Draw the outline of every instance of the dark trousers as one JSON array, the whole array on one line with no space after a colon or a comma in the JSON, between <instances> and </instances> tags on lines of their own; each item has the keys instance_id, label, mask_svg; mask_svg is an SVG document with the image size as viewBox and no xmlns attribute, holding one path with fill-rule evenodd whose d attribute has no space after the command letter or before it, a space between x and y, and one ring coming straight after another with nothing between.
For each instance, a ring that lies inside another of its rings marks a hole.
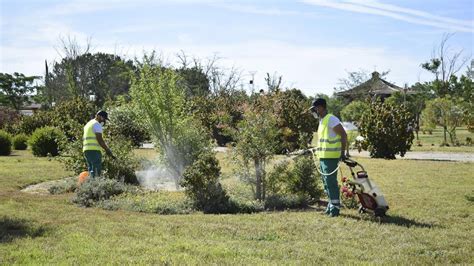
<instances>
[{"instance_id":1,"label":"dark trousers","mask_svg":"<svg viewBox=\"0 0 474 266\"><path fill-rule=\"evenodd\" d=\"M102 155L101 151L93 150L87 150L85 151L84 152L84 156L86 160L88 168L89 174L89 176L93 178L101 175L102 163Z\"/></svg>"}]
</instances>

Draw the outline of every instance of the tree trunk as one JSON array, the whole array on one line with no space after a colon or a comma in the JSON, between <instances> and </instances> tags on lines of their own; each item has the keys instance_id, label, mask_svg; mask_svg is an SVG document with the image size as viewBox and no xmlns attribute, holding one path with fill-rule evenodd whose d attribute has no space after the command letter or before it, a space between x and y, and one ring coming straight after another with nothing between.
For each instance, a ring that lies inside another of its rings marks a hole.
<instances>
[{"instance_id":1,"label":"tree trunk","mask_svg":"<svg viewBox=\"0 0 474 266\"><path fill-rule=\"evenodd\" d=\"M419 119L420 121L420 116L421 115L417 114L415 120L416 125L415 126L416 140L419 140L419 135L420 123Z\"/></svg>"},{"instance_id":2,"label":"tree trunk","mask_svg":"<svg viewBox=\"0 0 474 266\"><path fill-rule=\"evenodd\" d=\"M266 196L266 177L265 166L265 162L263 162L262 165L261 172L262 188L262 200L265 200Z\"/></svg>"},{"instance_id":3,"label":"tree trunk","mask_svg":"<svg viewBox=\"0 0 474 266\"><path fill-rule=\"evenodd\" d=\"M255 198L258 200L262 200L262 174L261 170L262 164L261 166L261 161L257 159L255 159L254 162L255 166L256 182L256 193Z\"/></svg>"},{"instance_id":4,"label":"tree trunk","mask_svg":"<svg viewBox=\"0 0 474 266\"><path fill-rule=\"evenodd\" d=\"M447 144L447 127L445 126L443 126L444 140L443 146Z\"/></svg>"}]
</instances>

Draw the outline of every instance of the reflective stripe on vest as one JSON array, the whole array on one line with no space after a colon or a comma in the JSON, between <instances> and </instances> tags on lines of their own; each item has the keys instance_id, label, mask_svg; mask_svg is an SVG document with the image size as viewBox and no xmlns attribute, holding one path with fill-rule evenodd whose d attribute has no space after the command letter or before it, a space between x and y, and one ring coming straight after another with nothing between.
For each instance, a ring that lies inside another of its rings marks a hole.
<instances>
[{"instance_id":1,"label":"reflective stripe on vest","mask_svg":"<svg viewBox=\"0 0 474 266\"><path fill-rule=\"evenodd\" d=\"M341 139L339 135L336 135L336 137L331 138L329 134L329 125L328 127L330 117L334 115L328 113L323 119L318 129L318 140L317 153L319 158L340 158L341 154Z\"/></svg>"},{"instance_id":2,"label":"reflective stripe on vest","mask_svg":"<svg viewBox=\"0 0 474 266\"><path fill-rule=\"evenodd\" d=\"M98 123L95 119L91 119L84 127L83 142L83 151L92 150L101 150L101 148L96 138L96 135L93 130L94 123Z\"/></svg>"}]
</instances>

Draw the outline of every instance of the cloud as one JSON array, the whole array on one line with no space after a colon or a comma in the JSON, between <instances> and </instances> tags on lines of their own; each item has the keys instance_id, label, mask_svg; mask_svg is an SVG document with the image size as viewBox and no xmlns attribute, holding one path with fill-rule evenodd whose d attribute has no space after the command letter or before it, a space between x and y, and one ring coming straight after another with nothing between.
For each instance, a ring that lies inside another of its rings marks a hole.
<instances>
[{"instance_id":1,"label":"cloud","mask_svg":"<svg viewBox=\"0 0 474 266\"><path fill-rule=\"evenodd\" d=\"M144 51L149 52L153 50L162 53L163 57L172 63L176 56L181 50L190 55L202 58L209 58L215 54L223 59L219 61L221 65L228 68L235 66L242 70L244 87L248 87L249 71L257 71L255 78L256 82L256 89L265 88L264 79L266 72L282 75L285 86L298 88L308 95L314 95L318 93L332 94L333 90L338 84L338 80L347 76L346 71L353 71L361 68L371 70L375 67L378 71L391 70L388 80L402 86L405 82L412 84L418 81L419 76L422 71L419 65L423 58L413 58L400 55L380 47L338 47L301 45L271 40L259 40L261 41L241 42L223 45L194 45L190 43L179 45L158 46L151 44L122 46L121 50L126 50L128 58L141 57ZM52 60L56 54L53 48L35 47L18 49L10 47L6 51L12 54L22 54L26 56L18 58L12 57L2 58L2 72L23 71L31 75L43 75L45 59ZM96 40L102 45L94 51L113 53L117 52L117 44L103 40Z\"/></svg>"},{"instance_id":2,"label":"cloud","mask_svg":"<svg viewBox=\"0 0 474 266\"><path fill-rule=\"evenodd\" d=\"M380 3L378 0L339 0L335 1L325 0L303 0L303 2L309 4L354 12L370 14L388 17L399 20L411 23L430 26L443 29L464 32L474 32L474 21L461 20L434 15L423 11L400 7L393 5Z\"/></svg>"}]
</instances>

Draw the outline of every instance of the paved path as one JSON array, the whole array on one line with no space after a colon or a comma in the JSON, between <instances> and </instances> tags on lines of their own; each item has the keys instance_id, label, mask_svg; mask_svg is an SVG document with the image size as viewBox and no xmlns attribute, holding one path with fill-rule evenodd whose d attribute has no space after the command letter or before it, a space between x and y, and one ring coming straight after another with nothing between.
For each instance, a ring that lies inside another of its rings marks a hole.
<instances>
[{"instance_id":1,"label":"paved path","mask_svg":"<svg viewBox=\"0 0 474 266\"><path fill-rule=\"evenodd\" d=\"M449 161L470 162L474 162L474 153L468 153L446 152L415 152L407 152L404 157L397 156L397 159L421 160L428 160ZM370 157L368 151L363 151L360 153L356 150L351 150L350 153L351 156Z\"/></svg>"},{"instance_id":2,"label":"paved path","mask_svg":"<svg viewBox=\"0 0 474 266\"><path fill-rule=\"evenodd\" d=\"M449 161L470 162L474 162L474 153L448 152L416 152L407 152L404 157L397 156L397 159L422 160L428 160ZM369 152L363 150L360 154L357 150L351 150L349 155L354 156L365 157L369 158ZM224 152L228 149L225 147L218 147L214 149L218 152ZM144 144L142 148L153 148L153 144Z\"/></svg>"}]
</instances>

